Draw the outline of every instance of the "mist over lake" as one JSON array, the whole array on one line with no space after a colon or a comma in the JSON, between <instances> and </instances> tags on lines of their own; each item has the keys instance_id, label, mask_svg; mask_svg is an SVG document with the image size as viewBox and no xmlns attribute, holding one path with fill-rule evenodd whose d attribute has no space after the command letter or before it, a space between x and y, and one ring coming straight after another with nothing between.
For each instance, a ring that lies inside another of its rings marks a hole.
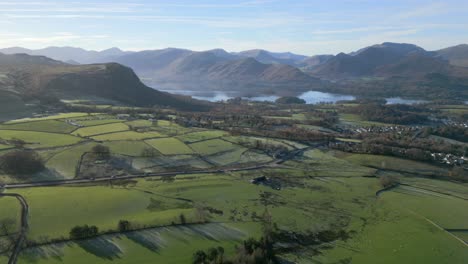
<instances>
[{"instance_id":1,"label":"mist over lake","mask_svg":"<svg viewBox=\"0 0 468 264\"><path fill-rule=\"evenodd\" d=\"M219 102L228 100L239 96L236 92L216 91L204 91L182 90L164 90L165 92L182 95L190 96L195 99L203 100L211 102ZM341 101L353 100L357 99L356 97L351 95L339 94L316 91L309 91L301 94L296 97L300 98L305 100L307 104L334 103ZM387 104L416 104L428 102L424 100L406 99L398 97L384 98L387 100ZM262 102L265 101L269 102L273 102L281 96L273 95L259 95L257 96L242 96L242 98L247 100L254 101L258 101Z\"/></svg>"}]
</instances>

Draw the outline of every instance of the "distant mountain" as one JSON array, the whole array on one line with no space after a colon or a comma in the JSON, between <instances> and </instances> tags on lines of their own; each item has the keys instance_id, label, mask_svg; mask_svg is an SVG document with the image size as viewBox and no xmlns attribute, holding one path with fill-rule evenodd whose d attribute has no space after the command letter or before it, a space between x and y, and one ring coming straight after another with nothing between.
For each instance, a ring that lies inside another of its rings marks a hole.
<instances>
[{"instance_id":1,"label":"distant mountain","mask_svg":"<svg viewBox=\"0 0 468 264\"><path fill-rule=\"evenodd\" d=\"M71 65L42 56L32 56L24 54L6 55L0 53L0 71L6 76L0 80L0 91L27 98L39 98L45 96L54 96L61 99L76 99L97 98L110 100L130 105L141 106L165 106L188 110L201 109L205 107L202 103L185 97L180 97L158 91L143 85L131 69L116 63L84 65Z\"/></svg>"},{"instance_id":2,"label":"distant mountain","mask_svg":"<svg viewBox=\"0 0 468 264\"><path fill-rule=\"evenodd\" d=\"M69 63L65 67L81 64L113 62L132 68L141 80L147 85L167 90L175 89L213 91L222 90L254 94L267 92L283 95L296 95L300 92L311 90L331 91L342 93L351 93L357 95L430 96L466 97L464 90L468 82L468 45L461 45L436 51L427 51L422 48L412 44L384 42L384 43L363 48L349 54L305 56L288 52L277 53L259 49L233 53L220 49L216 49L200 52L183 49L172 48L134 52L126 52L116 48L100 51L88 51L80 48L64 47L51 47L39 50L29 50L19 47L3 49L5 53L17 53L38 54Z\"/></svg>"},{"instance_id":3,"label":"distant mountain","mask_svg":"<svg viewBox=\"0 0 468 264\"><path fill-rule=\"evenodd\" d=\"M448 63L448 61L439 59L432 56L422 53L414 53L406 56L394 63L385 65L380 67L375 70L375 75L378 76L390 77L395 76L402 76L410 78L415 78L422 77L429 74L435 73L454 76L458 75L459 71L453 66ZM466 72L468 73L468 69Z\"/></svg>"},{"instance_id":4,"label":"distant mountain","mask_svg":"<svg viewBox=\"0 0 468 264\"><path fill-rule=\"evenodd\" d=\"M139 74L146 74L160 69L165 67L173 62L178 59L185 56L192 54L193 52L189 50L172 48L166 48L168 49L156 50L150 50L137 52L128 54L115 58L114 61L130 67L134 70Z\"/></svg>"},{"instance_id":5,"label":"distant mountain","mask_svg":"<svg viewBox=\"0 0 468 264\"><path fill-rule=\"evenodd\" d=\"M246 90L254 88L259 89L275 88L277 92L282 89L286 91L289 89L298 89L315 85L320 81L311 77L292 66L281 64L268 64L262 63L253 58L249 58L233 56L222 50L213 50L201 52L196 52L177 49L167 49L165 50L138 52L117 58L118 62L128 66L136 70L140 77L146 82L154 86L170 89L176 88L194 90L208 89L227 90Z\"/></svg>"},{"instance_id":6,"label":"distant mountain","mask_svg":"<svg viewBox=\"0 0 468 264\"><path fill-rule=\"evenodd\" d=\"M378 68L390 64L395 63L407 55L417 53L424 54L428 53L425 50L415 45L409 44L405 44L389 43L387 42L382 44L371 46L350 54L341 53L334 57L329 59L324 63L314 68L310 71L313 75L329 79L335 79L368 76L373 76Z\"/></svg>"},{"instance_id":7,"label":"distant mountain","mask_svg":"<svg viewBox=\"0 0 468 264\"><path fill-rule=\"evenodd\" d=\"M63 61L73 61L77 62L81 64L98 63L105 62L112 62L115 57L123 56L132 52L123 51L117 48L111 48L106 50L100 51L91 51L80 48L70 47L48 47L43 49L33 50L17 47L12 48L0 49L0 53L9 54L13 54L22 53L32 55L37 55L46 56L53 59Z\"/></svg>"},{"instance_id":8,"label":"distant mountain","mask_svg":"<svg viewBox=\"0 0 468 264\"><path fill-rule=\"evenodd\" d=\"M318 66L323 64L327 62L335 56L331 55L316 55L314 56L308 57L299 62L298 66L303 70L306 71L306 72L311 70Z\"/></svg>"},{"instance_id":9,"label":"distant mountain","mask_svg":"<svg viewBox=\"0 0 468 264\"><path fill-rule=\"evenodd\" d=\"M434 52L439 56L447 60L453 65L457 66L468 67L468 44L463 44L451 47L450 47L436 51Z\"/></svg>"},{"instance_id":10,"label":"distant mountain","mask_svg":"<svg viewBox=\"0 0 468 264\"><path fill-rule=\"evenodd\" d=\"M300 62L307 58L307 56L299 55L288 52L282 53L276 53L259 49L255 49L257 50L252 50L244 51L234 54L244 57L253 58L262 63L269 64L284 64L293 66L297 66Z\"/></svg>"}]
</instances>

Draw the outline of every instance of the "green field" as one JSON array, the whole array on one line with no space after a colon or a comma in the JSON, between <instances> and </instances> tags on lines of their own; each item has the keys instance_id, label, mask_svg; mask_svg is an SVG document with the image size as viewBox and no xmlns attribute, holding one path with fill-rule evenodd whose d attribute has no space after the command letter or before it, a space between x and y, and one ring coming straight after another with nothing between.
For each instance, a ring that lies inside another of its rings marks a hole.
<instances>
[{"instance_id":1,"label":"green field","mask_svg":"<svg viewBox=\"0 0 468 264\"><path fill-rule=\"evenodd\" d=\"M74 131L72 134L75 135L83 137L87 137L95 135L105 134L110 133L124 131L128 130L129 128L128 126L122 123L113 123L111 124L100 125L94 126L85 127Z\"/></svg>"},{"instance_id":2,"label":"green field","mask_svg":"<svg viewBox=\"0 0 468 264\"><path fill-rule=\"evenodd\" d=\"M76 129L76 127L68 124L62 121L52 120L46 120L44 121L40 121L28 122L6 125L0 125L0 129L9 130L15 130L36 131L42 132L61 133L69 133Z\"/></svg>"},{"instance_id":3,"label":"green field","mask_svg":"<svg viewBox=\"0 0 468 264\"><path fill-rule=\"evenodd\" d=\"M22 252L18 263L58 264L65 263L129 264L134 263L190 263L194 251L223 245L227 259L235 253L235 247L248 237L261 237L263 216L268 214L284 240L277 244L278 254L286 263L371 264L413 263L417 264L464 263L468 258L467 241L468 217L468 184L445 180L450 170L430 164L382 155L352 154L284 139L232 135L225 131L186 127L164 120L153 121L141 119L126 121L109 114L93 114L71 113L37 119L25 119L0 125L0 149L4 154L14 147L7 140L22 139L43 158L47 169L29 178L0 174L0 182L16 182L85 178L90 167L102 175L135 175L132 179L109 179L65 186L0 189L0 192L17 193L24 196L29 205L27 238L29 243ZM0 223L11 218L16 223L9 232L17 232L20 227L20 204L16 199L0 197ZM68 240L70 231L74 226L86 224L98 226L100 235L91 239L78 241ZM289 160L276 160L259 143L299 152ZM382 187L379 178L384 175L399 176L400 186L375 195ZM306 239L308 235L330 231L340 232L347 235L328 242ZM110 148L110 157L98 159L93 155L86 155L98 143ZM371 125L355 116L346 114L341 116L343 122L358 125ZM127 220L136 231L117 233L119 220ZM309 116L300 109L294 109L290 118L305 121ZM0 227L0 263L7 260L1 250L7 238ZM262 184L252 184L251 180L263 176L266 180ZM319 126L305 125L307 129L320 130ZM295 242L287 241L287 236L296 237ZM352 139L338 138L343 141L359 142ZM85 126L78 129L69 123ZM173 171L180 175L167 175ZM31 243L43 244L34 247Z\"/></svg>"},{"instance_id":4,"label":"green field","mask_svg":"<svg viewBox=\"0 0 468 264\"><path fill-rule=\"evenodd\" d=\"M50 169L54 170L62 175L66 178L71 179L76 177L76 173L78 164L81 159L82 155L87 152L91 151L92 147L96 145L95 143L88 143L81 145L75 146L64 150L54 155L47 160L46 166Z\"/></svg>"},{"instance_id":5,"label":"green field","mask_svg":"<svg viewBox=\"0 0 468 264\"><path fill-rule=\"evenodd\" d=\"M240 147L229 142L219 139L211 139L213 140L209 140L190 144L190 147L196 152L203 155L210 155L215 154L221 152L225 152L232 151L237 148Z\"/></svg>"},{"instance_id":6,"label":"green field","mask_svg":"<svg viewBox=\"0 0 468 264\"><path fill-rule=\"evenodd\" d=\"M340 119L340 122L347 125L363 127L372 126L389 126L393 124L380 123L382 122L368 121L364 120L361 116L354 114L341 114L339 115Z\"/></svg>"},{"instance_id":7,"label":"green field","mask_svg":"<svg viewBox=\"0 0 468 264\"><path fill-rule=\"evenodd\" d=\"M70 135L54 133L39 132L33 131L6 130L0 130L0 139L10 140L15 139L19 139L25 141L27 146L31 148L46 148L64 146L76 144L82 140L81 138Z\"/></svg>"},{"instance_id":8,"label":"green field","mask_svg":"<svg viewBox=\"0 0 468 264\"><path fill-rule=\"evenodd\" d=\"M344 159L353 163L374 168L378 168L384 170L388 170L402 172L415 173L425 175L439 175L446 176L448 172L447 170L439 167L421 162L414 161L402 159L394 157L385 156L379 155L357 154L351 154L349 155L345 154Z\"/></svg>"},{"instance_id":9,"label":"green field","mask_svg":"<svg viewBox=\"0 0 468 264\"><path fill-rule=\"evenodd\" d=\"M142 141L110 141L102 144L109 147L111 152L115 154L125 155L132 156L141 156L143 152L146 148L152 148L149 145Z\"/></svg>"},{"instance_id":10,"label":"green field","mask_svg":"<svg viewBox=\"0 0 468 264\"><path fill-rule=\"evenodd\" d=\"M160 139L155 139L147 140L146 143L147 143L156 149L160 152L165 155L173 155L188 154L192 154L193 152L191 148L190 148L185 144L179 140L175 138L162 138Z\"/></svg>"},{"instance_id":11,"label":"green field","mask_svg":"<svg viewBox=\"0 0 468 264\"><path fill-rule=\"evenodd\" d=\"M211 247L223 246L225 249L225 255L231 255L234 251L235 245L241 243L242 239L246 239L249 236L235 226L215 224L197 225L186 227L169 227L129 233L125 235L106 235L101 238L84 241L80 243L69 243L30 249L25 251L22 255L20 261L42 264L69 263L73 264L88 263L98 264L115 263L123 264L138 263L190 263L193 252L199 249L207 249ZM36 254L37 250L46 254L40 255ZM105 249L96 246L98 245L106 245Z\"/></svg>"},{"instance_id":12,"label":"green field","mask_svg":"<svg viewBox=\"0 0 468 264\"><path fill-rule=\"evenodd\" d=\"M104 135L92 136L91 138L98 141L113 141L132 140L142 140L151 138L164 137L159 132L153 131L141 133L133 131L123 131L125 132L120 132L105 134Z\"/></svg>"},{"instance_id":13,"label":"green field","mask_svg":"<svg viewBox=\"0 0 468 264\"><path fill-rule=\"evenodd\" d=\"M60 114L42 117L34 118L26 118L14 120L6 122L6 124L11 124L27 122L35 121L48 120L67 119L69 119L79 117L87 116L90 114L84 113L62 113Z\"/></svg>"},{"instance_id":14,"label":"green field","mask_svg":"<svg viewBox=\"0 0 468 264\"><path fill-rule=\"evenodd\" d=\"M82 126L86 126L85 127L89 126L93 126L109 124L114 123L119 123L123 122L122 120L109 118L110 119L102 119L78 120L74 120L74 122Z\"/></svg>"},{"instance_id":15,"label":"green field","mask_svg":"<svg viewBox=\"0 0 468 264\"><path fill-rule=\"evenodd\" d=\"M199 141L202 141L210 139L222 137L227 135L229 133L227 133L223 131L218 131L212 130L214 131L204 131L191 133L176 137L186 143L191 143Z\"/></svg>"}]
</instances>

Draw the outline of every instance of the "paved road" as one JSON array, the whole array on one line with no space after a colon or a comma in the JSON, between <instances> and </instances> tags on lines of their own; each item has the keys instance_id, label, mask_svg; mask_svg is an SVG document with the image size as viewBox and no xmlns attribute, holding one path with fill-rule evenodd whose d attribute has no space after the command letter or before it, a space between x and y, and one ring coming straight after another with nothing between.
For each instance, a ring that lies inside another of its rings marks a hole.
<instances>
[{"instance_id":1,"label":"paved road","mask_svg":"<svg viewBox=\"0 0 468 264\"><path fill-rule=\"evenodd\" d=\"M7 184L2 187L8 189L15 189L39 187L83 184L105 182L112 180L120 180L140 178L163 176L189 175L192 174L217 173L224 173L255 170L274 167L301 154L306 151L324 144L321 142L320 144L302 149L292 151L283 157L274 160L268 163L266 163L248 167L242 167L221 169L205 170L180 171L172 172L153 173L135 174L119 176L108 176L91 179L87 178L81 179L59 180L36 182L23 183Z\"/></svg>"},{"instance_id":2,"label":"paved road","mask_svg":"<svg viewBox=\"0 0 468 264\"><path fill-rule=\"evenodd\" d=\"M21 218L21 229L19 233L19 236L16 242L8 262L8 264L16 264L19 254L26 239L26 236L29 228L28 221L29 207L24 197L18 194L10 193L0 193L0 197L15 197L20 203L22 207Z\"/></svg>"},{"instance_id":3,"label":"paved road","mask_svg":"<svg viewBox=\"0 0 468 264\"><path fill-rule=\"evenodd\" d=\"M9 184L4 185L3 188L8 189L19 189L23 188L44 187L52 186L69 185L84 184L91 183L106 182L112 180L121 180L130 179L151 177L160 176L165 176L188 175L192 174L215 173L224 173L240 171L244 171L255 170L274 166L271 164L263 164L263 165L241 168L210 170L179 171L175 172L152 173L140 174L135 174L119 176L109 176L92 179L87 178L83 179L57 180L52 181L36 182L25 183Z\"/></svg>"},{"instance_id":4,"label":"paved road","mask_svg":"<svg viewBox=\"0 0 468 264\"><path fill-rule=\"evenodd\" d=\"M282 157L268 163L247 167L230 168L224 169L204 170L182 171L173 172L153 173L138 174L119 176L114 176L102 177L94 179L80 179L62 180L26 183L8 184L1 186L0 189L16 189L53 186L70 185L94 183L101 182L105 182L113 180L120 180L151 177L160 176L170 176L195 174L212 173L223 173L258 170L259 169L275 167L299 155L310 149L318 147L323 144L316 144L318 145L293 151ZM19 253L26 238L26 235L29 228L28 223L29 206L22 195L11 193L0 193L0 197L3 196L16 197L22 206L21 225L21 230L8 264L16 264Z\"/></svg>"}]
</instances>

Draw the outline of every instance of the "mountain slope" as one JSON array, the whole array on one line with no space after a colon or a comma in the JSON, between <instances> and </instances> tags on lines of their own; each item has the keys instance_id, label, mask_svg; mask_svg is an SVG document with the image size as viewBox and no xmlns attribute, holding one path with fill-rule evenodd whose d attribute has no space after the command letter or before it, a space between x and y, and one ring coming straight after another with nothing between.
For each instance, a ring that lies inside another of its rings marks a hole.
<instances>
[{"instance_id":1,"label":"mountain slope","mask_svg":"<svg viewBox=\"0 0 468 264\"><path fill-rule=\"evenodd\" d=\"M383 44L371 46L350 54L341 53L311 70L311 74L330 79L369 76L374 75L379 67L389 64L395 63L407 55L415 53L426 53L423 49L414 45L408 44L384 43Z\"/></svg>"},{"instance_id":2,"label":"mountain slope","mask_svg":"<svg viewBox=\"0 0 468 264\"><path fill-rule=\"evenodd\" d=\"M131 105L150 107L157 105L187 110L201 109L205 107L201 102L157 91L144 85L131 69L115 63L84 65L71 65L40 56L32 56L24 54L8 55L0 54L0 71L4 77L0 81L0 90L13 93L19 96L32 98L44 96L53 96L63 99L73 99L96 98L111 100Z\"/></svg>"},{"instance_id":3,"label":"mountain slope","mask_svg":"<svg viewBox=\"0 0 468 264\"><path fill-rule=\"evenodd\" d=\"M334 57L333 55L316 55L314 56L308 57L299 62L298 66L303 70L307 72L315 68L316 67L325 63Z\"/></svg>"},{"instance_id":4,"label":"mountain slope","mask_svg":"<svg viewBox=\"0 0 468 264\"><path fill-rule=\"evenodd\" d=\"M301 61L307 58L307 56L300 55L291 53L290 52L280 53L269 52L269 51L259 49L244 51L235 54L242 57L253 58L261 63L270 64L284 64L294 66L298 65Z\"/></svg>"},{"instance_id":5,"label":"mountain slope","mask_svg":"<svg viewBox=\"0 0 468 264\"><path fill-rule=\"evenodd\" d=\"M436 51L434 52L439 56L447 60L453 65L457 66L468 67L468 44L463 44L451 47L450 47Z\"/></svg>"}]
</instances>

